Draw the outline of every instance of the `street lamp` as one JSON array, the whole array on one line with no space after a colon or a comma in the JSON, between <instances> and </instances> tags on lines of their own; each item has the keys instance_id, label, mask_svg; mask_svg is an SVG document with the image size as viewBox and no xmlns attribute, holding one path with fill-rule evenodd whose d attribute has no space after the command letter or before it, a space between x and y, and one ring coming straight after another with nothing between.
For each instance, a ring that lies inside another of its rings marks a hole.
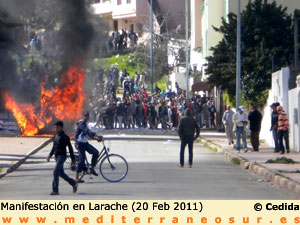
<instances>
[{"instance_id":1,"label":"street lamp","mask_svg":"<svg viewBox=\"0 0 300 225\"><path fill-rule=\"evenodd\" d=\"M237 21L237 43L236 62L236 108L237 110L241 103L241 8L241 2L242 1L238 0L238 4Z\"/></svg>"},{"instance_id":2,"label":"street lamp","mask_svg":"<svg viewBox=\"0 0 300 225\"><path fill-rule=\"evenodd\" d=\"M188 30L189 24L189 13L188 4L188 0L185 0L185 20L186 38L186 50L185 48L186 54L186 98L189 99L189 34Z\"/></svg>"},{"instance_id":3,"label":"street lamp","mask_svg":"<svg viewBox=\"0 0 300 225\"><path fill-rule=\"evenodd\" d=\"M150 0L150 34L151 38L150 49L150 67L151 83L151 95L153 92L153 0Z\"/></svg>"}]
</instances>

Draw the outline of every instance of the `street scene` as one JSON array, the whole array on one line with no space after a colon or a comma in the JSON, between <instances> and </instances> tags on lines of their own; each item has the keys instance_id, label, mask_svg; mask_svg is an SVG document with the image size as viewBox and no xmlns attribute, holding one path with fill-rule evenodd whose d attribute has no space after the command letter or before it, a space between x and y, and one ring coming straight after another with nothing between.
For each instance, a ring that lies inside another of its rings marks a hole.
<instances>
[{"instance_id":1,"label":"street scene","mask_svg":"<svg viewBox=\"0 0 300 225\"><path fill-rule=\"evenodd\" d=\"M25 0L0 0L0 199L64 200L105 199L121 200L144 199L235 199L300 199L300 5L298 0L268 0L240 1L227 0L216 3L200 0Z\"/></svg>"},{"instance_id":2,"label":"street scene","mask_svg":"<svg viewBox=\"0 0 300 225\"><path fill-rule=\"evenodd\" d=\"M188 168L177 168L179 140L169 140L155 141L151 140L137 141L116 140L111 141L111 152L120 154L125 157L129 164L129 171L127 177L119 183L112 183L108 182L101 177L89 176L85 177L85 183L79 185L77 193L73 194L69 185L61 180L60 189L60 196L54 198L55 199L110 199L114 200L149 199L299 199L298 195L270 184L269 182L257 182L261 178L252 173L247 172L225 160L223 156L209 151L199 145L194 148L194 165L192 169ZM0 199L52 199L54 197L48 195L51 190L52 172L54 165L54 161L47 163L46 159L49 153L51 146L48 145L30 158L15 171L2 178L0 182ZM69 166L66 162L66 172L71 176L76 175L68 167ZM93 142L93 145L98 146L97 142Z\"/></svg>"}]
</instances>

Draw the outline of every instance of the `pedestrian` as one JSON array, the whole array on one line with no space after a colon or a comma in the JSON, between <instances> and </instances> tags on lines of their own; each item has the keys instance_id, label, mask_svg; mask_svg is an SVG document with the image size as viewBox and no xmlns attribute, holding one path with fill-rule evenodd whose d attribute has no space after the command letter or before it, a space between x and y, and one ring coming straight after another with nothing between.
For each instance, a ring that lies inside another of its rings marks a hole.
<instances>
[{"instance_id":1,"label":"pedestrian","mask_svg":"<svg viewBox=\"0 0 300 225\"><path fill-rule=\"evenodd\" d=\"M284 110L282 106L277 106L278 118L278 129L277 127L278 133L278 137L280 154L284 154L285 152L285 150L283 144L283 138L285 141L286 154L290 152L289 147L289 122L288 117Z\"/></svg>"},{"instance_id":2,"label":"pedestrian","mask_svg":"<svg viewBox=\"0 0 300 225\"><path fill-rule=\"evenodd\" d=\"M192 111L188 108L187 107L184 114L185 116L180 120L179 124L178 133L181 140L180 153L180 162L179 167L182 168L184 167L184 156L185 146L188 145L189 153L189 161L188 159L189 168L192 168L193 160L193 142L199 137L200 133L200 128L196 121L192 116ZM196 131L196 137L195 135L194 137L195 133Z\"/></svg>"},{"instance_id":3,"label":"pedestrian","mask_svg":"<svg viewBox=\"0 0 300 225\"><path fill-rule=\"evenodd\" d=\"M66 161L67 157L66 147L68 146L69 152L72 162L72 166L76 165L75 164L75 159L73 150L72 145L71 145L69 136L66 135L63 129L64 125L62 121L59 121L55 123L55 128L56 134L53 141L53 146L51 151L48 157L47 156L47 161L49 162L52 156L55 155L56 164L53 171L53 176L52 191L49 195L59 195L59 177L63 178L66 181L73 187L73 193L77 192L78 185L76 181L68 176L64 171L64 162Z\"/></svg>"},{"instance_id":4,"label":"pedestrian","mask_svg":"<svg viewBox=\"0 0 300 225\"><path fill-rule=\"evenodd\" d=\"M203 124L201 125L205 125L206 128L210 127L209 126L209 108L206 101L203 103L202 118Z\"/></svg>"},{"instance_id":5,"label":"pedestrian","mask_svg":"<svg viewBox=\"0 0 300 225\"><path fill-rule=\"evenodd\" d=\"M224 113L222 119L223 125L224 123L226 135L229 143L229 145L234 144L234 136L233 129L234 125L233 122L233 118L234 112L232 110L230 104L229 106L228 104L227 109Z\"/></svg>"},{"instance_id":6,"label":"pedestrian","mask_svg":"<svg viewBox=\"0 0 300 225\"><path fill-rule=\"evenodd\" d=\"M251 132L250 137L250 141L253 148L253 151L259 151L259 135L261 128L262 114L258 111L256 106L252 104L249 106L250 112L248 116L250 131Z\"/></svg>"},{"instance_id":7,"label":"pedestrian","mask_svg":"<svg viewBox=\"0 0 300 225\"><path fill-rule=\"evenodd\" d=\"M125 112L125 107L123 102L119 102L117 106L117 110L116 112L118 124L119 125L119 129L123 129L123 123Z\"/></svg>"},{"instance_id":8,"label":"pedestrian","mask_svg":"<svg viewBox=\"0 0 300 225\"><path fill-rule=\"evenodd\" d=\"M270 131L272 131L272 134L274 142L275 148L274 147L274 152L277 153L279 152L278 133L278 116L277 107L281 105L278 103L274 103L269 106L272 108L271 121L271 127Z\"/></svg>"},{"instance_id":9,"label":"pedestrian","mask_svg":"<svg viewBox=\"0 0 300 225\"><path fill-rule=\"evenodd\" d=\"M216 109L212 101L209 105L210 105L209 108L209 117L210 123L209 121L210 128L215 128L215 117Z\"/></svg>"},{"instance_id":10,"label":"pedestrian","mask_svg":"<svg viewBox=\"0 0 300 225\"><path fill-rule=\"evenodd\" d=\"M247 146L246 137L246 133L245 128L248 122L248 117L246 113L245 114L245 110L244 106L239 106L238 110L239 111L235 113L233 117L233 122L235 126L236 130L236 149L239 154L240 152L240 140L242 136L243 148L245 153L248 151Z\"/></svg>"},{"instance_id":11,"label":"pedestrian","mask_svg":"<svg viewBox=\"0 0 300 225\"><path fill-rule=\"evenodd\" d=\"M156 129L156 125L157 111L156 112L155 107L151 101L149 104L150 108L149 106L149 117L150 115L149 121L150 129Z\"/></svg>"},{"instance_id":12,"label":"pedestrian","mask_svg":"<svg viewBox=\"0 0 300 225\"><path fill-rule=\"evenodd\" d=\"M162 127L163 130L167 130L168 114L168 107L167 107L165 102L162 102L161 106L159 108L159 116Z\"/></svg>"}]
</instances>

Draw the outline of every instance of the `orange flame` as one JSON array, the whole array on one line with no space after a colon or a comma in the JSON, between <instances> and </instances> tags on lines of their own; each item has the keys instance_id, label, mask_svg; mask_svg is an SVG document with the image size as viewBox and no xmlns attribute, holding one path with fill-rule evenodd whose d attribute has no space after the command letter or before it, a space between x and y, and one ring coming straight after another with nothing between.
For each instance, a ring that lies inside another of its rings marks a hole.
<instances>
[{"instance_id":1,"label":"orange flame","mask_svg":"<svg viewBox=\"0 0 300 225\"><path fill-rule=\"evenodd\" d=\"M39 106L35 106L27 103L19 104L5 91L3 95L5 103L5 108L12 112L15 117L22 132L22 136L33 136L38 134L39 130L43 129L46 125L50 123L54 117L60 120L71 122L81 117L82 107L85 97L83 88L84 78L84 70L79 62L79 65L69 67L67 71L62 76L61 83L57 86L55 90L45 90L45 83L41 83L40 112L36 113Z\"/></svg>"}]
</instances>

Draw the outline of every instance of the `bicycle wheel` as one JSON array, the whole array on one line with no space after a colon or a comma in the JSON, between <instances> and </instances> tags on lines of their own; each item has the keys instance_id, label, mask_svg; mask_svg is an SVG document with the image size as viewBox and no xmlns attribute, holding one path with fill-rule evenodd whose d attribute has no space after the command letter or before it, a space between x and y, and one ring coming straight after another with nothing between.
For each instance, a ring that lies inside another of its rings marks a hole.
<instances>
[{"instance_id":1,"label":"bicycle wheel","mask_svg":"<svg viewBox=\"0 0 300 225\"><path fill-rule=\"evenodd\" d=\"M101 175L103 176L103 178L110 182L118 182L124 179L126 176L128 172L128 164L124 157L121 156L117 154L109 154L109 155L105 157L102 159L99 167Z\"/></svg>"}]
</instances>

